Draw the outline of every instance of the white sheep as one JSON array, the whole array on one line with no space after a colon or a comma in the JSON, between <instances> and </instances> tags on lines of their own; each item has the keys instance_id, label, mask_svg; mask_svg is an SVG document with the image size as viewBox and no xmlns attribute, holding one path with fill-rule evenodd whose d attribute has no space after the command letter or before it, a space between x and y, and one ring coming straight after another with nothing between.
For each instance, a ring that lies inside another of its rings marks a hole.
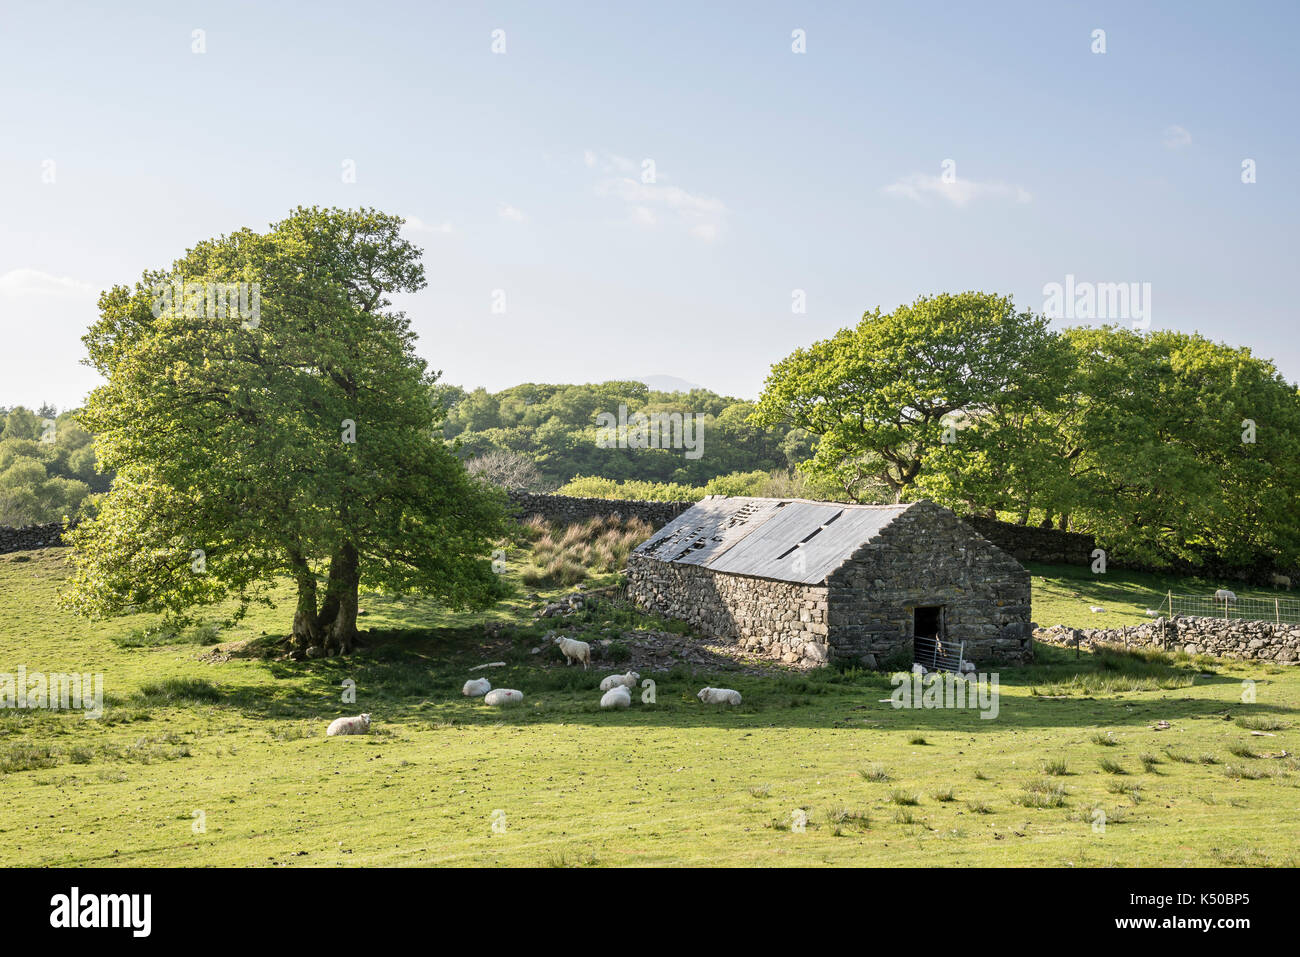
<instances>
[{"instance_id":1,"label":"white sheep","mask_svg":"<svg viewBox=\"0 0 1300 957\"><path fill-rule=\"evenodd\" d=\"M925 676L929 671L921 663L913 663L911 670L912 673L919 676Z\"/></svg>"},{"instance_id":2,"label":"white sheep","mask_svg":"<svg viewBox=\"0 0 1300 957\"><path fill-rule=\"evenodd\" d=\"M1214 598L1217 600L1229 602L1234 602L1237 600L1237 596L1232 591L1225 589L1218 589L1214 594Z\"/></svg>"},{"instance_id":3,"label":"white sheep","mask_svg":"<svg viewBox=\"0 0 1300 957\"><path fill-rule=\"evenodd\" d=\"M970 660L964 660L961 664L960 669L962 673L974 673L976 669L975 665Z\"/></svg>"},{"instance_id":4,"label":"white sheep","mask_svg":"<svg viewBox=\"0 0 1300 957\"><path fill-rule=\"evenodd\" d=\"M1158 617L1160 613L1154 609L1146 608L1144 614L1148 617Z\"/></svg>"},{"instance_id":5,"label":"white sheep","mask_svg":"<svg viewBox=\"0 0 1300 957\"><path fill-rule=\"evenodd\" d=\"M462 695L469 697L480 697L485 695L492 690L489 680L485 678L473 679L466 681L462 689Z\"/></svg>"},{"instance_id":6,"label":"white sheep","mask_svg":"<svg viewBox=\"0 0 1300 957\"><path fill-rule=\"evenodd\" d=\"M367 713L358 716L337 718L328 726L327 736L362 734L368 733L371 721L371 715Z\"/></svg>"},{"instance_id":7,"label":"white sheep","mask_svg":"<svg viewBox=\"0 0 1300 957\"><path fill-rule=\"evenodd\" d=\"M698 691L697 698L707 704L727 704L733 706L741 705L741 696L739 692L729 689L706 687Z\"/></svg>"},{"instance_id":8,"label":"white sheep","mask_svg":"<svg viewBox=\"0 0 1300 957\"><path fill-rule=\"evenodd\" d=\"M523 700L523 696L522 692L514 689L495 689L485 694L483 698L484 703L490 706L498 706L511 705L519 703Z\"/></svg>"},{"instance_id":9,"label":"white sheep","mask_svg":"<svg viewBox=\"0 0 1300 957\"><path fill-rule=\"evenodd\" d=\"M1274 573L1271 576L1271 582L1274 587L1284 587L1289 591L1291 587L1291 578L1285 575Z\"/></svg>"},{"instance_id":10,"label":"white sheep","mask_svg":"<svg viewBox=\"0 0 1300 957\"><path fill-rule=\"evenodd\" d=\"M1104 613L1105 611L1104 606L1090 606L1090 611L1093 613Z\"/></svg>"},{"instance_id":11,"label":"white sheep","mask_svg":"<svg viewBox=\"0 0 1300 957\"><path fill-rule=\"evenodd\" d=\"M638 673L630 671L622 675L610 675L603 679L600 684L599 689L603 692L619 686L630 688L636 687L640 677Z\"/></svg>"},{"instance_id":12,"label":"white sheep","mask_svg":"<svg viewBox=\"0 0 1300 957\"><path fill-rule=\"evenodd\" d=\"M557 636L552 641L560 648L566 659L566 666L576 661L581 661L586 671L590 662L590 645L585 642L579 641L562 636Z\"/></svg>"},{"instance_id":13,"label":"white sheep","mask_svg":"<svg viewBox=\"0 0 1300 957\"><path fill-rule=\"evenodd\" d=\"M600 707L604 709L613 708L625 709L631 706L631 694L629 688L623 685L617 685L607 690L600 699Z\"/></svg>"}]
</instances>

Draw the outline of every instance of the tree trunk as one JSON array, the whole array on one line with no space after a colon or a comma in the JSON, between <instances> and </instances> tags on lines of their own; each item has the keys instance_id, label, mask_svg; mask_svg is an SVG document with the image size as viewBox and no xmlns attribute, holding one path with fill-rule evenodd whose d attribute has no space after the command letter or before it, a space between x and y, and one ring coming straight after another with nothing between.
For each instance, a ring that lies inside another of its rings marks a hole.
<instances>
[{"instance_id":1,"label":"tree trunk","mask_svg":"<svg viewBox=\"0 0 1300 957\"><path fill-rule=\"evenodd\" d=\"M345 543L336 551L331 560L326 599L320 617L325 634L325 643L327 650L349 655L354 648L357 632L356 622L358 606L359 574L359 558L355 547Z\"/></svg>"},{"instance_id":2,"label":"tree trunk","mask_svg":"<svg viewBox=\"0 0 1300 957\"><path fill-rule=\"evenodd\" d=\"M298 590L298 597L292 632L294 647L304 651L309 646L322 644L322 633L317 608L317 585L315 577L304 557L294 553L291 558Z\"/></svg>"}]
</instances>

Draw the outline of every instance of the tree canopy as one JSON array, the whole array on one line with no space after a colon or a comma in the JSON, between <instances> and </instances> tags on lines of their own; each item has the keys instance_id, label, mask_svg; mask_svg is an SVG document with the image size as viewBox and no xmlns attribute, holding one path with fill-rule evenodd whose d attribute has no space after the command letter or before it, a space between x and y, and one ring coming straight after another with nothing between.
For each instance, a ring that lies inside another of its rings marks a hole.
<instances>
[{"instance_id":1,"label":"tree canopy","mask_svg":"<svg viewBox=\"0 0 1300 957\"><path fill-rule=\"evenodd\" d=\"M279 576L290 575L299 589L293 632L300 647L350 651L355 637L359 585L400 593L418 591L456 607L483 607L502 593L488 553L507 528L500 494L470 477L436 432L443 411L428 398L436 377L414 353L414 336L403 313L391 309L391 293L418 291L425 283L420 251L400 235L402 219L371 210L300 208L264 233L245 230L199 243L167 270L147 272L135 287L117 286L100 296L100 318L84 338L90 362L107 381L90 396L83 415L102 461L118 475L96 514L71 535L76 574L66 600L87 614L110 615L132 607L182 617L193 607L237 598L241 612ZM242 285L238 315L214 305L211 291Z\"/></svg>"},{"instance_id":2,"label":"tree canopy","mask_svg":"<svg viewBox=\"0 0 1300 957\"><path fill-rule=\"evenodd\" d=\"M926 496L961 511L1093 533L1105 547L1127 558L1159 565L1177 561L1197 566L1213 555L1234 566L1293 565L1300 557L1300 519L1293 507L1300 490L1300 395L1267 360L1195 334L1165 330L1142 333L1106 326L1050 331L1044 318L1016 312L1008 298L979 293L923 298L888 315L869 312L858 326L797 351L774 366L758 408L763 422L796 424L820 439L815 454L800 467L835 484L851 500L880 500L881 489L898 501Z\"/></svg>"}]
</instances>

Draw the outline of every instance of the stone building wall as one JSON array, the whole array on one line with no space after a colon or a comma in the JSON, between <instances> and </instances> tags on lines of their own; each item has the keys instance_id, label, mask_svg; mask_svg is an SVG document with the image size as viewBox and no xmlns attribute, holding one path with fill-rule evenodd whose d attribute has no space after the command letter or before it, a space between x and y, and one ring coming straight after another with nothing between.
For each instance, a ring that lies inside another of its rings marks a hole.
<instances>
[{"instance_id":1,"label":"stone building wall","mask_svg":"<svg viewBox=\"0 0 1300 957\"><path fill-rule=\"evenodd\" d=\"M870 665L912 650L913 610L919 606L943 606L943 626L948 642L965 642L965 658L979 664L990 661L1027 661L1032 659L1031 586L1029 572L947 510L928 502L916 502L872 541L860 548L829 580L829 623L835 655L861 658Z\"/></svg>"},{"instance_id":2,"label":"stone building wall","mask_svg":"<svg viewBox=\"0 0 1300 957\"><path fill-rule=\"evenodd\" d=\"M558 524L572 524L585 521L598 516L615 515L625 519L637 518L645 521L657 529L670 522L692 506L695 502L678 502L623 500L551 495L514 491L509 491L509 498L520 510L520 518L525 519L534 515Z\"/></svg>"},{"instance_id":3,"label":"stone building wall","mask_svg":"<svg viewBox=\"0 0 1300 957\"><path fill-rule=\"evenodd\" d=\"M703 634L736 640L756 655L805 666L819 665L835 658L857 659L874 668L893 655L912 653L913 608L925 605L944 605L947 638L966 642L966 657L974 662L1031 660L1030 573L946 510L925 502L914 504L872 542L859 549L824 585L813 586L721 573L695 565L671 563L633 554L628 564L628 596L642 606L687 622Z\"/></svg>"},{"instance_id":4,"label":"stone building wall","mask_svg":"<svg viewBox=\"0 0 1300 957\"><path fill-rule=\"evenodd\" d=\"M1172 618L1159 618L1138 625L1107 629L1076 629L1060 626L1039 630L1035 635L1041 640L1073 647L1077 635L1080 647L1102 644L1160 647L1169 650L1234 659L1265 660L1283 664L1300 664L1300 625L1250 620L1176 616Z\"/></svg>"},{"instance_id":5,"label":"stone building wall","mask_svg":"<svg viewBox=\"0 0 1300 957\"><path fill-rule=\"evenodd\" d=\"M628 597L640 606L688 623L699 633L735 641L755 655L797 666L811 667L826 663L832 655L828 644L827 588L738 575L720 574L701 566L668 562L633 554L628 562Z\"/></svg>"}]
</instances>

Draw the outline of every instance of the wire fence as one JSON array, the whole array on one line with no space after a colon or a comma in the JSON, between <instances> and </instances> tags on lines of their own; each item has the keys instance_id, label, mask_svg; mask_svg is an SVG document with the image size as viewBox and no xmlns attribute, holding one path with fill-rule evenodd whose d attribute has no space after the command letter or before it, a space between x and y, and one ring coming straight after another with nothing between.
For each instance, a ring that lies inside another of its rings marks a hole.
<instances>
[{"instance_id":1,"label":"wire fence","mask_svg":"<svg viewBox=\"0 0 1300 957\"><path fill-rule=\"evenodd\" d=\"M1166 603L1166 610L1171 615L1266 621L1282 623L1300 624L1300 599L1275 597L1271 598L1230 598L1222 599L1209 596L1185 596L1168 593Z\"/></svg>"}]
</instances>

